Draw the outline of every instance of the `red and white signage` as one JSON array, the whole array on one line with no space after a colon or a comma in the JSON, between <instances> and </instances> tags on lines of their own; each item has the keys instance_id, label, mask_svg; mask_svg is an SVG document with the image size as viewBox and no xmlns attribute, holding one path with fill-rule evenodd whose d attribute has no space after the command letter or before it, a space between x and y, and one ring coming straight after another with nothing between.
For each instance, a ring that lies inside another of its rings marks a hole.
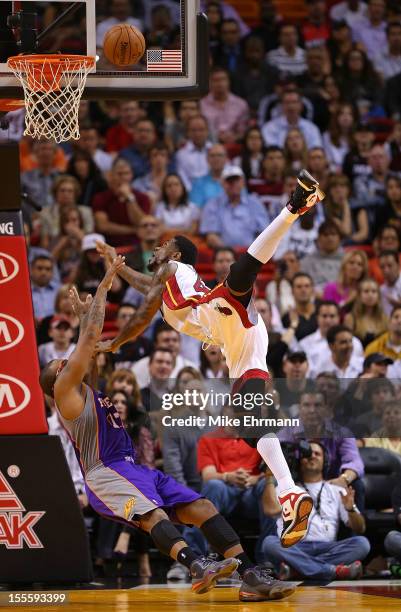
<instances>
[{"instance_id":1,"label":"red and white signage","mask_svg":"<svg viewBox=\"0 0 401 612\"><path fill-rule=\"evenodd\" d=\"M9 434L24 434L47 433L48 429L45 416L43 395L38 380L40 371L38 361L26 244L23 234L21 213L12 212L7 213L1 212L0 220L3 224L0 228L0 435ZM2 232L1 227L13 227L13 232Z\"/></svg>"}]
</instances>

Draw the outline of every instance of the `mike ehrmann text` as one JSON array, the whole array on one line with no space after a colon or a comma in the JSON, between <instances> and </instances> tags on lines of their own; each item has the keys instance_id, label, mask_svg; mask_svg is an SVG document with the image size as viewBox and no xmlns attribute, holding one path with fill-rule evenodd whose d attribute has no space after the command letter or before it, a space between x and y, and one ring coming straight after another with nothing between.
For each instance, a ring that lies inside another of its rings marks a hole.
<instances>
[{"instance_id":1,"label":"mike ehrmann text","mask_svg":"<svg viewBox=\"0 0 401 612\"><path fill-rule=\"evenodd\" d=\"M162 419L163 426L170 427L197 427L202 428L207 426L212 427L238 427L242 426L249 427L298 427L300 423L299 419L284 418L284 419L267 418L257 417L253 415L244 415L242 419L235 417L231 417L223 415L217 416L207 415L209 416L200 416L192 415L182 418L175 418L170 415L165 415Z\"/></svg>"}]
</instances>

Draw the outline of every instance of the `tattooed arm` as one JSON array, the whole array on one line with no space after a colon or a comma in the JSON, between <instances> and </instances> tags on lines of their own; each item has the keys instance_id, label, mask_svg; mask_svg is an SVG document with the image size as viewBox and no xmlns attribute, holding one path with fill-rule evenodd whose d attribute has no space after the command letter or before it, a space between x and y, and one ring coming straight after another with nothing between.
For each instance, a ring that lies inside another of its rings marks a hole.
<instances>
[{"instance_id":1,"label":"tattooed arm","mask_svg":"<svg viewBox=\"0 0 401 612\"><path fill-rule=\"evenodd\" d=\"M165 288L166 281L175 271L177 266L173 263L166 263L160 267L153 277L151 286L142 304L128 322L125 327L114 340L99 343L97 347L97 351L117 351L121 345L138 337L148 326L157 312L160 308L162 304L162 295Z\"/></svg>"},{"instance_id":2,"label":"tattooed arm","mask_svg":"<svg viewBox=\"0 0 401 612\"><path fill-rule=\"evenodd\" d=\"M107 294L120 267L124 265L124 258L118 256L113 262L99 285L96 293L86 313L82 313L83 317L77 345L57 379L54 388L54 397L61 414L67 419L76 419L83 410L83 397L81 393L81 387L83 380L89 369L95 351L95 347L101 335L103 327Z\"/></svg>"},{"instance_id":3,"label":"tattooed arm","mask_svg":"<svg viewBox=\"0 0 401 612\"><path fill-rule=\"evenodd\" d=\"M145 296L148 292L152 283L152 277L141 273L125 265L118 270L118 275L135 289ZM116 250L111 246L105 243L98 241L96 247L98 252L101 254L105 261L106 267L109 267L117 255Z\"/></svg>"}]
</instances>

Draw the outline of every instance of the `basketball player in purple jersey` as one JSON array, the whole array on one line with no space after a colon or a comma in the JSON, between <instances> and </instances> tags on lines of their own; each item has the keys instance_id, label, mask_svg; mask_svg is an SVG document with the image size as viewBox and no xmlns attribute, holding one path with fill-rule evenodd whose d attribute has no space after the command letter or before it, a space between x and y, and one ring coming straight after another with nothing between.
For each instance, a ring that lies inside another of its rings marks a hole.
<instances>
[{"instance_id":1,"label":"basketball player in purple jersey","mask_svg":"<svg viewBox=\"0 0 401 612\"><path fill-rule=\"evenodd\" d=\"M135 463L135 450L116 409L110 400L92 386L87 378L94 362L95 349L102 332L107 294L115 275L124 269L124 258L116 257L110 265L93 299L81 302L76 291L71 295L75 313L80 317L80 334L76 348L68 360L52 360L42 372L39 380L44 393L54 398L61 421L72 441L85 481L86 491L90 504L101 515L136 526L149 533L158 549L188 567L193 581L192 589L199 594L209 591L219 578L230 576L237 568L242 577L240 596L241 601L260 601L284 598L294 592L294 584L274 580L265 569L253 565L243 550L238 535L211 502L161 472ZM168 516L178 522L199 527L214 549L225 558L221 561L197 556L183 539L181 534Z\"/></svg>"},{"instance_id":2,"label":"basketball player in purple jersey","mask_svg":"<svg viewBox=\"0 0 401 612\"><path fill-rule=\"evenodd\" d=\"M206 344L219 346L225 356L231 379L237 379L232 391L248 397L252 394L264 394L266 381L269 376L266 364L268 341L267 331L261 317L257 314L253 299L253 287L259 270L273 255L281 239L299 216L305 213L325 196L318 183L306 170L302 170L297 179L298 185L286 206L272 223L259 235L248 249L232 266L225 282L211 290L206 287L194 268L197 256L197 249L191 241L182 236L177 236L156 249L148 267L154 274L152 279L127 267L119 271L120 276L145 295L144 301L126 326L114 340L101 343L99 350L117 351L121 345L139 336L147 327L160 308L164 318L175 330L196 338ZM308 519L313 506L312 499L304 489L295 485L277 437L271 434L257 440L258 433L242 426L237 430L247 443L255 446L277 480L278 498L282 507L283 523L281 542L284 547L292 546L304 538L308 528ZM98 251L108 260L115 256L115 251L107 245L98 244ZM254 406L254 415L258 416L258 408Z\"/></svg>"}]
</instances>

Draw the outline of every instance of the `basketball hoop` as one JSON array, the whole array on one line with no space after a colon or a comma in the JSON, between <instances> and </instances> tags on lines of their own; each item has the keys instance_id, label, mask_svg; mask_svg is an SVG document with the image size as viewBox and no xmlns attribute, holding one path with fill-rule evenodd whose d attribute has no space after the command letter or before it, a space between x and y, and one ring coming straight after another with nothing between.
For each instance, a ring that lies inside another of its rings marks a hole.
<instances>
[{"instance_id":1,"label":"basketball hoop","mask_svg":"<svg viewBox=\"0 0 401 612\"><path fill-rule=\"evenodd\" d=\"M26 128L24 134L37 138L53 139L58 143L72 139L76 140L80 137L78 121L78 115L79 105L86 81L87 76L95 64L95 57L75 55L17 55L8 59L8 65L20 82L24 91L26 114Z\"/></svg>"}]
</instances>

